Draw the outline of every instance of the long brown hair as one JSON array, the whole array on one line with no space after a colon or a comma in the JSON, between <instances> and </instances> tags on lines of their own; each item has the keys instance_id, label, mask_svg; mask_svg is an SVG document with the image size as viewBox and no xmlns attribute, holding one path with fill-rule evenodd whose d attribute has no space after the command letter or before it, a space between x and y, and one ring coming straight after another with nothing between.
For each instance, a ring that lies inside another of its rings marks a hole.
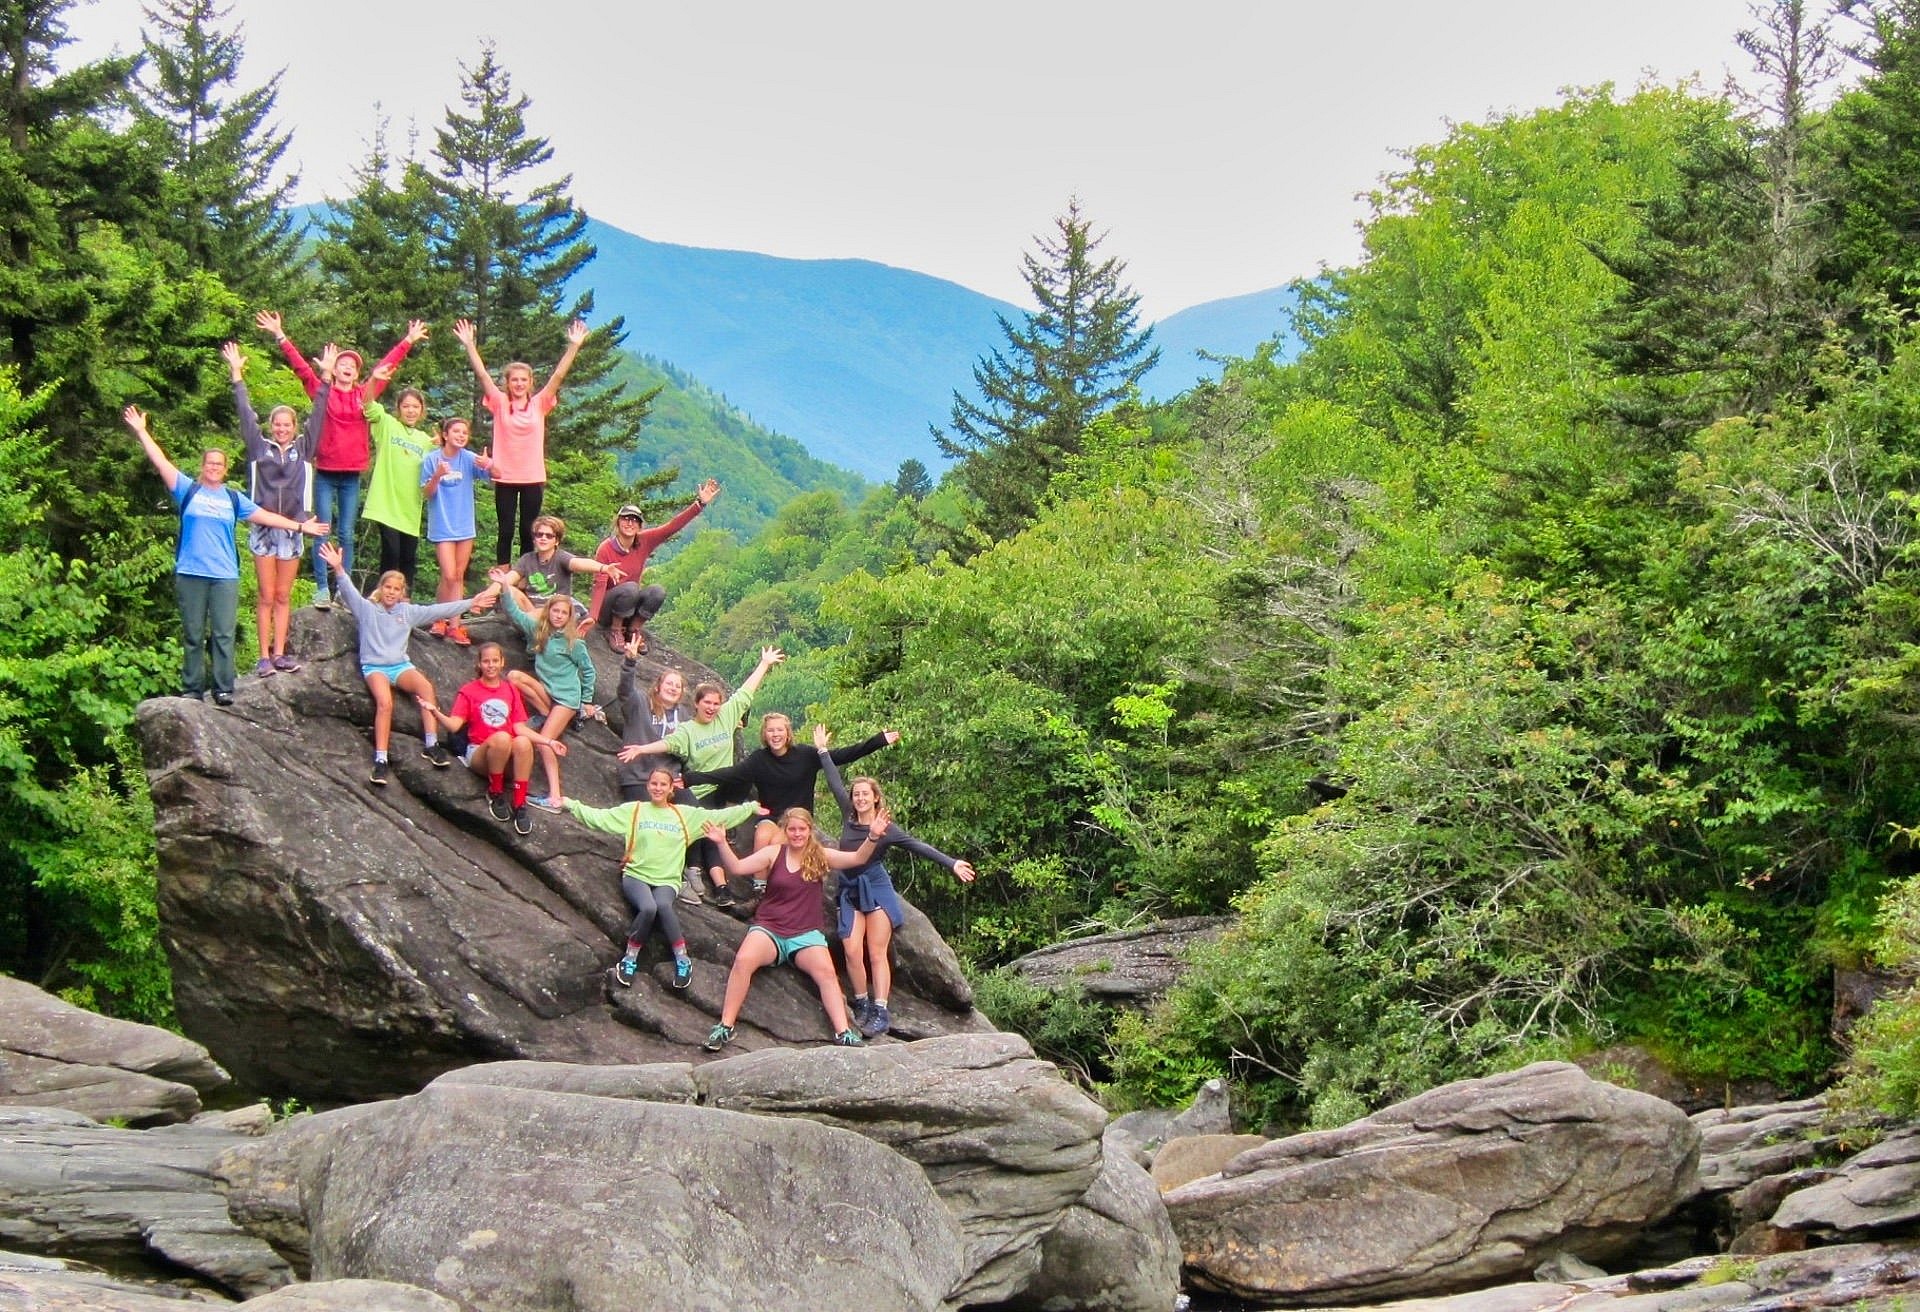
<instances>
[{"instance_id":1,"label":"long brown hair","mask_svg":"<svg viewBox=\"0 0 1920 1312\"><path fill-rule=\"evenodd\" d=\"M787 824L793 818L803 819L809 825L809 839L800 852L800 874L805 881L818 883L822 881L829 869L825 854L825 850L818 837L818 828L810 811L803 807L792 807L783 812L779 819L784 841L784 831Z\"/></svg>"}]
</instances>

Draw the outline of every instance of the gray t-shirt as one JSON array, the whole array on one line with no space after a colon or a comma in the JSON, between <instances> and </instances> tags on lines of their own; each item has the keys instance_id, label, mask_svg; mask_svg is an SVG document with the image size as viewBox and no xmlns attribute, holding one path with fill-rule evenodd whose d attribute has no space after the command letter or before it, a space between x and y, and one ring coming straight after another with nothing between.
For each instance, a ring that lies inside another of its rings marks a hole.
<instances>
[{"instance_id":1,"label":"gray t-shirt","mask_svg":"<svg viewBox=\"0 0 1920 1312\"><path fill-rule=\"evenodd\" d=\"M570 567L576 555L563 547L556 547L551 557L545 562L540 561L536 553L528 552L515 562L514 571L521 576L521 589L534 601L546 600L556 595L573 596L573 573Z\"/></svg>"}]
</instances>

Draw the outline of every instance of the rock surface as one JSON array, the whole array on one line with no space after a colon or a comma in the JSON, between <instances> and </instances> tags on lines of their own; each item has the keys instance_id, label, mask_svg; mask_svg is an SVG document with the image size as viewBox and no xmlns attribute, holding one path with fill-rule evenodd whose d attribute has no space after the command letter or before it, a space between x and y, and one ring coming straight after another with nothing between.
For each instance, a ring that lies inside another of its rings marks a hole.
<instances>
[{"instance_id":1,"label":"rock surface","mask_svg":"<svg viewBox=\"0 0 1920 1312\"><path fill-rule=\"evenodd\" d=\"M1596 1082L1568 1063L1540 1063L1509 1074L1444 1086L1337 1130L1278 1140L1238 1156L1221 1173L1164 1195L1191 1277L1204 1287L1256 1300L1305 1304L1360 1303L1457 1290L1527 1272L1558 1250L1601 1262L1693 1193L1699 1133L1677 1107L1658 1099Z\"/></svg>"},{"instance_id":2,"label":"rock surface","mask_svg":"<svg viewBox=\"0 0 1920 1312\"><path fill-rule=\"evenodd\" d=\"M803 1119L746 1116L703 1108L492 1086L441 1084L405 1099L317 1116L237 1149L222 1166L240 1218L298 1209L308 1225L314 1278L375 1278L422 1286L470 1307L625 1312L654 1295L680 1309L801 1308L833 1304L858 1308L938 1309L961 1273L962 1236L920 1169L864 1137Z\"/></svg>"},{"instance_id":3,"label":"rock surface","mask_svg":"<svg viewBox=\"0 0 1920 1312\"><path fill-rule=\"evenodd\" d=\"M1778 1230L1866 1236L1905 1228L1920 1217L1920 1128L1906 1127L1844 1162L1831 1177L1789 1194L1773 1214L1769 1223Z\"/></svg>"},{"instance_id":4,"label":"rock surface","mask_svg":"<svg viewBox=\"0 0 1920 1312\"><path fill-rule=\"evenodd\" d=\"M1015 960L1009 968L1037 986L1054 990L1077 984L1088 996L1112 1002L1145 1003L1165 992L1186 970L1185 954L1195 943L1208 941L1222 934L1234 918L1199 916L1162 921L1145 928L1091 936L1045 947Z\"/></svg>"},{"instance_id":5,"label":"rock surface","mask_svg":"<svg viewBox=\"0 0 1920 1312\"><path fill-rule=\"evenodd\" d=\"M392 783L375 789L366 782L371 704L358 670L350 617L304 610L296 614L293 647L307 664L301 672L242 682L233 708L175 698L145 702L137 720L157 815L160 909L181 1023L253 1089L319 1102L354 1101L412 1091L452 1067L501 1057L629 1064L690 1057L714 1020L742 923L710 905L681 906L696 977L685 993L666 988L668 968L656 943L634 989L611 989L607 973L628 916L617 885L618 839L537 810L533 835L523 838L486 816L482 782L460 767L437 771L419 756L417 708L396 707ZM896 939L896 1032L908 1037L988 1028L951 953L916 912ZM827 1025L815 996L792 970L762 972L742 1018L741 1046L827 1041ZM615 731L590 723L570 736L566 791L595 806L615 803ZM472 654L416 632L411 655L445 700L472 675ZM514 668L528 665L524 645L501 618L476 621L475 640L500 639ZM617 688L618 665L597 636L592 642L603 696ZM651 679L659 660L645 659L641 677ZM692 681L709 673L680 661Z\"/></svg>"},{"instance_id":6,"label":"rock surface","mask_svg":"<svg viewBox=\"0 0 1920 1312\"><path fill-rule=\"evenodd\" d=\"M200 1045L157 1027L114 1019L75 1007L25 982L0 975L0 1105L58 1107L80 1112L98 1121L120 1120L139 1125L173 1123L189 1119L201 1111L200 1095L228 1084L229 1077Z\"/></svg>"},{"instance_id":7,"label":"rock surface","mask_svg":"<svg viewBox=\"0 0 1920 1312\"><path fill-rule=\"evenodd\" d=\"M1101 1171L1094 1183L1042 1240L1040 1268L1019 1293L1018 1306L1047 1312L1169 1312L1179 1296L1180 1247L1151 1178L1114 1143L1104 1144Z\"/></svg>"},{"instance_id":8,"label":"rock surface","mask_svg":"<svg viewBox=\"0 0 1920 1312\"><path fill-rule=\"evenodd\" d=\"M1164 1192L1217 1173L1230 1161L1241 1154L1269 1142L1264 1136L1254 1135L1206 1134L1170 1139L1154 1157L1150 1175L1157 1188Z\"/></svg>"},{"instance_id":9,"label":"rock surface","mask_svg":"<svg viewBox=\"0 0 1920 1312\"><path fill-rule=\"evenodd\" d=\"M447 1298L422 1288L387 1281L346 1279L292 1285L248 1301L243 1306L251 1312L461 1312L459 1305Z\"/></svg>"},{"instance_id":10,"label":"rock surface","mask_svg":"<svg viewBox=\"0 0 1920 1312\"><path fill-rule=\"evenodd\" d=\"M106 1261L137 1259L159 1268L182 1267L240 1296L268 1292L291 1279L288 1266L268 1245L236 1228L212 1179L212 1164L219 1155L247 1138L212 1126L173 1125L139 1131L107 1128L73 1113L27 1109L0 1110L0 1244Z\"/></svg>"}]
</instances>

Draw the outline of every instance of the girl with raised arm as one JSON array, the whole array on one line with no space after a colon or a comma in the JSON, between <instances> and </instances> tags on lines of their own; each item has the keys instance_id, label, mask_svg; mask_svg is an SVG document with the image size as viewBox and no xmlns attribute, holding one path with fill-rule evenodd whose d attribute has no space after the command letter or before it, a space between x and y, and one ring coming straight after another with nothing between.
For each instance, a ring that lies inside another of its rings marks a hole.
<instances>
[{"instance_id":1,"label":"girl with raised arm","mask_svg":"<svg viewBox=\"0 0 1920 1312\"><path fill-rule=\"evenodd\" d=\"M245 357L238 343L229 341L220 350L229 367L241 437L246 448L248 495L257 504L298 523L312 518L313 458L324 413L316 405L303 426L290 406L274 406L263 432L244 380ZM299 663L287 654L291 591L306 549L305 534L295 530L250 524L247 545L254 561L257 587L256 622L260 656L254 672L259 678L300 669ZM322 354L322 371L331 372L332 355Z\"/></svg>"},{"instance_id":2,"label":"girl with raised arm","mask_svg":"<svg viewBox=\"0 0 1920 1312\"><path fill-rule=\"evenodd\" d=\"M478 479L490 479L491 460L468 450L471 426L466 418L454 417L441 423L437 450L421 463L421 492L427 508L427 536L435 548L440 577L435 600L444 603L462 599L476 533L475 488ZM463 623L459 620L435 621L431 632L458 645L467 646L472 641Z\"/></svg>"},{"instance_id":3,"label":"girl with raised arm","mask_svg":"<svg viewBox=\"0 0 1920 1312\"><path fill-rule=\"evenodd\" d=\"M526 796L536 747L549 741L530 726L525 706L517 690L503 677L507 664L502 647L489 641L476 649L476 679L460 688L450 712L441 712L430 697L418 700L423 716L438 722L451 736L466 732L464 759L471 770L487 781L489 814L497 821L511 821L516 832L524 836L533 832ZM507 794L508 771L512 777L512 795ZM564 754L564 744L549 743Z\"/></svg>"},{"instance_id":4,"label":"girl with raised arm","mask_svg":"<svg viewBox=\"0 0 1920 1312\"><path fill-rule=\"evenodd\" d=\"M468 600L432 606L420 606L406 601L406 579L397 569L381 575L373 599L361 596L347 572L343 550L332 542L323 542L318 549L325 563L335 572L338 595L355 617L359 635L358 649L361 671L374 703L373 743L374 753L369 782L383 787L389 779L388 751L393 709L393 692L396 688L423 704L436 702L431 680L408 660L408 644L413 627L431 620L462 614L480 603ZM450 766L453 757L437 741L435 714L422 713L422 754L435 768Z\"/></svg>"},{"instance_id":5,"label":"girl with raised arm","mask_svg":"<svg viewBox=\"0 0 1920 1312\"><path fill-rule=\"evenodd\" d=\"M367 402L378 398L392 373L406 357L413 344L427 336L429 327L421 320L410 321L406 335L382 359L371 382L362 383L363 357L352 349L334 351L331 380L323 381L284 330L282 317L277 311L262 311L256 315L256 325L273 338L310 396L324 412L315 458L316 477L315 498L320 516L334 523L344 548L346 570L352 570L359 504L359 478L370 462L370 430L364 411ZM316 607L325 609L331 606L328 569L316 553Z\"/></svg>"},{"instance_id":6,"label":"girl with raised arm","mask_svg":"<svg viewBox=\"0 0 1920 1312\"><path fill-rule=\"evenodd\" d=\"M714 769L688 768L684 777L689 785L717 784L734 787L752 786L762 806L772 815L781 815L796 807L812 809L821 763L817 753L795 748L791 720L783 713L771 712L763 717L761 732L763 746L728 768ZM838 764L848 764L898 740L898 733L889 729L848 747L833 749L830 757ZM754 844L756 851L780 841L779 826L768 818L755 826Z\"/></svg>"},{"instance_id":7,"label":"girl with raised arm","mask_svg":"<svg viewBox=\"0 0 1920 1312\"><path fill-rule=\"evenodd\" d=\"M599 544L594 559L604 566L617 567L619 580L612 571L595 576L588 610L596 622L607 626L609 645L617 652L627 647L630 634L639 637L641 654L648 650L643 626L658 612L665 599L664 587L641 585L644 569L651 552L684 528L719 494L719 483L710 478L701 484L692 503L661 527L646 530L640 506L631 503L620 508L615 520L613 533Z\"/></svg>"},{"instance_id":8,"label":"girl with raised arm","mask_svg":"<svg viewBox=\"0 0 1920 1312\"><path fill-rule=\"evenodd\" d=\"M622 746L617 759L629 763L649 754L664 753L680 758L691 768L720 769L733 763L735 735L750 709L755 692L771 667L785 659L784 652L769 646L762 651L759 663L731 698L725 698L719 685L704 683L695 688L695 717L655 741ZM713 885L712 900L716 906L731 907L734 901L726 881L726 869L714 844L709 841L705 854L708 873ZM701 800L721 803L740 800L740 795L717 790L715 785L700 785L691 790Z\"/></svg>"},{"instance_id":9,"label":"girl with raised arm","mask_svg":"<svg viewBox=\"0 0 1920 1312\"><path fill-rule=\"evenodd\" d=\"M426 429L426 401L419 389L407 387L398 394L394 413L390 413L377 401L369 400L364 408L376 457L367 491L364 518L380 526L380 573L396 570L406 578L410 600L417 572L417 551L424 502L422 467L436 446L436 440ZM383 383L382 366L374 370L374 379Z\"/></svg>"},{"instance_id":10,"label":"girl with raised arm","mask_svg":"<svg viewBox=\"0 0 1920 1312\"><path fill-rule=\"evenodd\" d=\"M225 452L213 447L202 452L198 478L190 478L172 464L148 430L147 415L131 404L123 412L123 418L166 487L180 516L174 580L183 629L183 695L197 700L208 690L210 665L212 696L218 706L232 705L236 674L234 658L240 573L235 534L238 522L324 537L329 526L317 521L299 522L264 508L224 483L229 461Z\"/></svg>"},{"instance_id":11,"label":"girl with raised arm","mask_svg":"<svg viewBox=\"0 0 1920 1312\"><path fill-rule=\"evenodd\" d=\"M619 985L630 987L637 973L639 953L656 923L671 949L674 965L673 988L684 989L691 982L692 964L674 907L681 880L683 854L692 837L692 826L710 823L723 829L754 814L758 807L750 802L712 811L674 802L675 782L670 768L658 765L647 774L645 800L628 801L611 808L593 808L567 798L563 808L594 830L625 836L622 860L622 891L635 914L629 926L624 954L612 969Z\"/></svg>"},{"instance_id":12,"label":"girl with raised arm","mask_svg":"<svg viewBox=\"0 0 1920 1312\"><path fill-rule=\"evenodd\" d=\"M505 612L525 637L534 660L534 674L512 670L507 678L520 692L532 714L544 716L543 736L557 742L576 715L599 716L599 708L593 704L596 674L585 636L580 631L571 598L554 596L539 607L537 614L529 610L517 589L505 591ZM561 787L558 752L544 749L540 752L548 787L546 795L532 800L534 805L558 813L565 800Z\"/></svg>"},{"instance_id":13,"label":"girl with raised arm","mask_svg":"<svg viewBox=\"0 0 1920 1312\"><path fill-rule=\"evenodd\" d=\"M842 871L839 882L838 927L853 995L853 1020L866 1037L879 1037L890 1029L891 938L905 918L889 873L881 859L887 850L897 847L942 865L963 882L972 882L977 874L970 862L955 859L921 841L894 823L885 828L868 863ZM816 756L844 818L839 847L849 849L868 834L877 816L887 809L880 783L869 777L855 777L850 788L845 784L829 749L826 728L814 726ZM871 960L871 996L869 992L869 956Z\"/></svg>"},{"instance_id":14,"label":"girl with raised arm","mask_svg":"<svg viewBox=\"0 0 1920 1312\"><path fill-rule=\"evenodd\" d=\"M845 870L870 862L876 844L891 823L884 809L876 813L864 843L850 851L835 851L821 846L809 811L793 807L779 818L784 842L738 859L725 842L725 830L711 823L705 827L710 840L716 841L729 874L747 874L765 882L766 892L754 914L730 970L721 1015L702 1048L717 1052L732 1038L754 974L764 966L791 962L815 983L838 1045L859 1047L865 1040L849 1023L826 937L822 882L828 869Z\"/></svg>"},{"instance_id":15,"label":"girl with raised arm","mask_svg":"<svg viewBox=\"0 0 1920 1312\"><path fill-rule=\"evenodd\" d=\"M516 519L521 553L533 551L532 523L541 513L547 477L545 458L545 425L563 383L590 331L584 321L574 320L567 331L567 346L542 389L534 392L532 367L518 360L506 366L501 386L495 383L479 351L472 322L461 318L453 329L482 388L484 404L492 417L494 433L492 451L498 529L496 563L504 565L512 556Z\"/></svg>"}]
</instances>

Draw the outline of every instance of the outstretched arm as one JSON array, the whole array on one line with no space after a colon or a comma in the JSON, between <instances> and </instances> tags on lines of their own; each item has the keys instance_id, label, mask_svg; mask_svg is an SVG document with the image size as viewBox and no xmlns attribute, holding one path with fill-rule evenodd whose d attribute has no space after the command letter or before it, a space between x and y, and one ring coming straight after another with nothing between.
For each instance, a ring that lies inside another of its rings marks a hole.
<instances>
[{"instance_id":1,"label":"outstretched arm","mask_svg":"<svg viewBox=\"0 0 1920 1312\"><path fill-rule=\"evenodd\" d=\"M173 465L151 435L147 423L147 416L135 406L130 404L123 410L123 420L138 440L149 461L162 479L170 494L181 476L180 471Z\"/></svg>"},{"instance_id":2,"label":"outstretched arm","mask_svg":"<svg viewBox=\"0 0 1920 1312\"><path fill-rule=\"evenodd\" d=\"M453 327L454 336L463 344L471 367L481 385L484 393L490 398L500 394L500 389L492 378L477 347L474 326L470 320L462 318L456 321Z\"/></svg>"},{"instance_id":3,"label":"outstretched arm","mask_svg":"<svg viewBox=\"0 0 1920 1312\"><path fill-rule=\"evenodd\" d=\"M568 331L568 344L539 395L543 408L551 408L562 385L590 331L584 321L575 319L570 325Z\"/></svg>"},{"instance_id":4,"label":"outstretched arm","mask_svg":"<svg viewBox=\"0 0 1920 1312\"><path fill-rule=\"evenodd\" d=\"M833 749L831 753L832 759L836 764L848 764L898 741L900 736L898 731L889 729L876 734L861 742L844 747Z\"/></svg>"},{"instance_id":5,"label":"outstretched arm","mask_svg":"<svg viewBox=\"0 0 1920 1312\"><path fill-rule=\"evenodd\" d=\"M853 823L856 815L846 784L828 749L828 733L823 725L815 724L814 729L814 742L823 773L843 817L844 823Z\"/></svg>"},{"instance_id":6,"label":"outstretched arm","mask_svg":"<svg viewBox=\"0 0 1920 1312\"><path fill-rule=\"evenodd\" d=\"M743 859L734 853L728 840L726 828L710 821L703 825L703 835L709 839L720 856L722 864L730 875L758 875L766 873L783 850L782 844L759 849Z\"/></svg>"}]
</instances>

